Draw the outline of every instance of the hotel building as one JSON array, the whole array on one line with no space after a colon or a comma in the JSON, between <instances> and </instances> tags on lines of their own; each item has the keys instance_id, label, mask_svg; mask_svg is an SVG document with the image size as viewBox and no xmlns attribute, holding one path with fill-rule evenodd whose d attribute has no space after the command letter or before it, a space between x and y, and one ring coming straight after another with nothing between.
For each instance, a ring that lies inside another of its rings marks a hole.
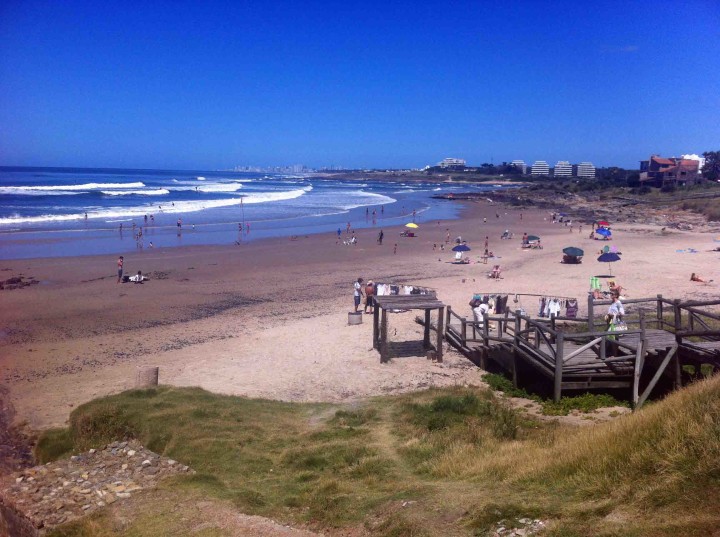
<instances>
[{"instance_id":1,"label":"hotel building","mask_svg":"<svg viewBox=\"0 0 720 537\"><path fill-rule=\"evenodd\" d=\"M531 168L531 175L544 176L550 176L550 167L546 161L535 161Z\"/></svg>"},{"instance_id":2,"label":"hotel building","mask_svg":"<svg viewBox=\"0 0 720 537\"><path fill-rule=\"evenodd\" d=\"M567 161L558 161L554 168L554 177L572 177L572 165Z\"/></svg>"}]
</instances>

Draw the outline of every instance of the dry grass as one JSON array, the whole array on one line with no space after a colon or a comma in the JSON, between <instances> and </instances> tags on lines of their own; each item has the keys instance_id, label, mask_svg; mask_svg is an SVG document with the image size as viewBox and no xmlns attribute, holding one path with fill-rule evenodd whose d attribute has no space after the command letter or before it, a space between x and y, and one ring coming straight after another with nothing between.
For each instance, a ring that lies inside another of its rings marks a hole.
<instances>
[{"instance_id":1,"label":"dry grass","mask_svg":"<svg viewBox=\"0 0 720 537\"><path fill-rule=\"evenodd\" d=\"M715 376L613 422L585 428L572 428L528 420L483 389L444 389L373 400L361 407L336 411L326 405L296 405L213 395L199 390L160 389L150 392L130 392L79 407L73 415L72 428L63 435L56 430L43 441L46 452L56 454L60 446L71 444L82 448L104 442L119 431L132 433L150 447L193 466L200 474L164 485L181 498L228 502L245 513L266 515L285 522L309 524L329 534L361 528L372 535L486 535L498 521L526 517L548 520L547 536L614 535L704 535L720 525L720 376ZM152 525L145 511L130 524L127 532L114 533L112 518L106 514L58 531L55 535L152 535L158 524L173 511L159 506Z\"/></svg>"}]
</instances>

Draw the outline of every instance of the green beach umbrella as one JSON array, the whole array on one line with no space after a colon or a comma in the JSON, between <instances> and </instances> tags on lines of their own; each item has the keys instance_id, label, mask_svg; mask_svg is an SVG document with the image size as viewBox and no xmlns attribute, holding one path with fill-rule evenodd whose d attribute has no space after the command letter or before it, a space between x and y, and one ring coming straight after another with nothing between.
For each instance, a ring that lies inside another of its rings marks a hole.
<instances>
[{"instance_id":1,"label":"green beach umbrella","mask_svg":"<svg viewBox=\"0 0 720 537\"><path fill-rule=\"evenodd\" d=\"M584 251L582 249L575 247L565 247L567 248L563 249L563 253L569 256L572 256L579 257L584 255Z\"/></svg>"}]
</instances>

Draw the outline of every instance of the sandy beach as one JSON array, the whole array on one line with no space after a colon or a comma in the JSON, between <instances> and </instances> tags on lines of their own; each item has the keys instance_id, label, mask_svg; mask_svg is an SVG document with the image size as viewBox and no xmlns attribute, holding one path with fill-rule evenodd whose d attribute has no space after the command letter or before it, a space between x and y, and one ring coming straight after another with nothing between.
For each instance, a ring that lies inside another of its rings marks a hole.
<instances>
[{"instance_id":1,"label":"sandy beach","mask_svg":"<svg viewBox=\"0 0 720 537\"><path fill-rule=\"evenodd\" d=\"M357 230L357 246L338 245L335 233L288 239L271 239L238 245L155 249L124 256L127 275L141 270L152 279L141 285L116 283L116 257L102 256L1 261L0 278L35 278L40 284L0 292L0 377L15 411L14 420L35 430L64 424L73 408L91 399L133 387L138 365L160 366L160 383L181 386L199 386L214 392L293 401L343 401L434 386L481 383L482 372L456 352L446 352L444 364L429 362L424 356L397 358L383 365L372 346L370 317L356 327L347 325L347 312L352 310L352 283L359 277L380 282L420 285L436 289L440 300L464 314L469 314L468 300L477 292L531 293L576 297L584 313L590 276L608 273L608 265L596 262L597 253L606 243L588 238L590 226L552 224L549 210L510 208L484 201L467 204L462 219L421 224L416 238L400 237L401 228L384 228L384 244L375 242L379 228ZM659 225L613 222L614 243L622 253L622 261L612 264L613 279L627 289L627 297L716 298L720 293L718 233L707 228L697 231L664 230ZM413 321L416 313L408 312L391 317L391 340L421 340L422 327ZM468 241L472 264L452 265L451 243L441 252L447 232ZM576 245L587 252L583 264L561 265L563 247ZM542 236L543 250L521 249L522 232ZM486 235L495 258L485 264L480 260ZM494 263L502 266L502 280L486 278ZM689 281L692 271L713 282L705 284ZM537 308L537 300L515 303L529 311ZM513 240L499 240L504 228L516 233Z\"/></svg>"}]
</instances>

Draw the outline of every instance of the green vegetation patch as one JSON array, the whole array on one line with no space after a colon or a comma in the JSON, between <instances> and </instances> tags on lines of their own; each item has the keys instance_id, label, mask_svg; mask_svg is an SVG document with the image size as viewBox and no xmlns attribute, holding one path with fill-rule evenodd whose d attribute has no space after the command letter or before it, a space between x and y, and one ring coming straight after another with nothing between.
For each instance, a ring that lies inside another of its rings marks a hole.
<instances>
[{"instance_id":1,"label":"green vegetation patch","mask_svg":"<svg viewBox=\"0 0 720 537\"><path fill-rule=\"evenodd\" d=\"M573 411L589 413L601 408L613 407L617 406L626 407L630 406L628 402L619 400L608 394L595 394L587 393L577 396L563 396L557 404L553 400L545 399L537 395L528 393L525 389L515 388L510 380L503 375L487 373L482 379L494 390L499 391L509 396L530 399L541 404L543 415L556 416L567 415Z\"/></svg>"}]
</instances>

